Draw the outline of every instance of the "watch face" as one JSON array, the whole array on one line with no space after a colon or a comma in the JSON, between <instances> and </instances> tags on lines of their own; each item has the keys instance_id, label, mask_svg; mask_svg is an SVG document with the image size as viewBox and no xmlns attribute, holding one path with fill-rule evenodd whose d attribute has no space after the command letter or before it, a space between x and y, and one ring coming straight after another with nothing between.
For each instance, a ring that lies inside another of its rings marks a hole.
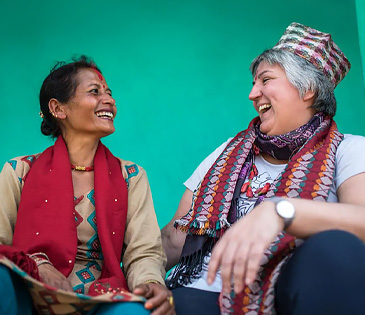
<instances>
[{"instance_id":1,"label":"watch face","mask_svg":"<svg viewBox=\"0 0 365 315\"><path fill-rule=\"evenodd\" d=\"M285 218L293 218L295 213L295 209L293 205L293 204L286 200L282 200L278 202L276 206L278 214L282 217Z\"/></svg>"}]
</instances>

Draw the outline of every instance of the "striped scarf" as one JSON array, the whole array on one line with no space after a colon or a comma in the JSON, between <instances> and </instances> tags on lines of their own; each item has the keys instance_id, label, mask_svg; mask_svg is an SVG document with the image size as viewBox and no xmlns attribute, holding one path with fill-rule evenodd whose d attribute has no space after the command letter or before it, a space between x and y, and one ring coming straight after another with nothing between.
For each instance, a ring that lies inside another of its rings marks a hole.
<instances>
[{"instance_id":1,"label":"striped scarf","mask_svg":"<svg viewBox=\"0 0 365 315\"><path fill-rule=\"evenodd\" d=\"M192 206L188 214L175 222L175 226L188 234L181 258L176 268L170 283L170 287L187 284L194 278L198 278L204 257L229 227L232 222L230 210L240 172L247 159L252 153L254 144L258 137L258 126L260 121L258 117L251 121L247 129L239 133L233 138L208 171L194 195ZM338 131L335 121L328 117L323 117L320 122L318 127L309 134L304 144L300 143L294 150L284 170L272 183L265 197L280 196L326 201L333 181L335 166L335 156L337 148L344 136ZM297 244L296 238L283 232L281 232L265 253L266 261L261 267L255 285L255 292L248 285L240 295L235 296L233 292L227 296L223 296L224 303L222 303L221 310L223 314L238 314L250 311L259 314L267 313L272 308L274 300L267 297L273 294L272 280L285 258L293 251Z\"/></svg>"}]
</instances>

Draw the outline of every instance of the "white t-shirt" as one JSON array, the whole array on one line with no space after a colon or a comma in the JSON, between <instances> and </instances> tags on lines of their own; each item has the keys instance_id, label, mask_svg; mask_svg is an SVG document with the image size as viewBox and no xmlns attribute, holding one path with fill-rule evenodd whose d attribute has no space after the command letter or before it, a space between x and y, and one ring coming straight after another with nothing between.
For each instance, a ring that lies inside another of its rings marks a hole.
<instances>
[{"instance_id":1,"label":"white t-shirt","mask_svg":"<svg viewBox=\"0 0 365 315\"><path fill-rule=\"evenodd\" d=\"M337 194L337 190L341 184L349 178L360 173L365 172L365 164L363 160L365 157L365 137L346 134L343 141L340 144L336 152L334 180L329 195L328 202L338 202ZM271 183L284 169L287 164L276 165L268 162L260 155L255 157L255 164L259 174L251 181L251 186L254 192L259 188L263 187L267 183ZM188 180L184 184L189 190L194 191L212 165L225 148L232 138L230 138L207 157L203 161L197 168ZM194 280L186 286L200 289L208 291L221 292L222 284L220 274L218 273L213 284L209 286L206 281L207 271L207 266L211 255L205 257L201 277ZM245 193L240 195L238 206L240 216L244 216L252 210L257 198L248 198Z\"/></svg>"}]
</instances>

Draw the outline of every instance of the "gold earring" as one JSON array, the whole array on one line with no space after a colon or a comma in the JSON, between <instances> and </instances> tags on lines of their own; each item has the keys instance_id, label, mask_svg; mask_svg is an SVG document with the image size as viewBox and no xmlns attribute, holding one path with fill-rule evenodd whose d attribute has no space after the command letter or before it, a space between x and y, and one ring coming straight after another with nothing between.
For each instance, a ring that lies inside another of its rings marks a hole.
<instances>
[{"instance_id":1,"label":"gold earring","mask_svg":"<svg viewBox=\"0 0 365 315\"><path fill-rule=\"evenodd\" d=\"M39 114L42 119L44 119L44 116L41 110L39 113Z\"/></svg>"},{"instance_id":2,"label":"gold earring","mask_svg":"<svg viewBox=\"0 0 365 315\"><path fill-rule=\"evenodd\" d=\"M56 114L52 111L49 112L51 113L53 117L58 118L58 115Z\"/></svg>"}]
</instances>

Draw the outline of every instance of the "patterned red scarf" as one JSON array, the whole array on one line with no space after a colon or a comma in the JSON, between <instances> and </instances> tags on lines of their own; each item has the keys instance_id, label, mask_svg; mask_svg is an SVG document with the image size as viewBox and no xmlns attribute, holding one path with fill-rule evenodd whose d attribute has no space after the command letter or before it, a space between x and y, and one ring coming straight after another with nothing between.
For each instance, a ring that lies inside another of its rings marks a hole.
<instances>
[{"instance_id":1,"label":"patterned red scarf","mask_svg":"<svg viewBox=\"0 0 365 315\"><path fill-rule=\"evenodd\" d=\"M178 283L187 283L201 271L201 267L193 265L203 257L214 245L217 240L229 226L228 217L237 181L242 167L250 153L257 136L256 127L260 122L258 117L251 121L247 129L237 134L230 142L208 171L195 195L191 209L188 214L175 222L175 226L188 233L187 242L184 246L189 248L191 240L197 239L201 248L188 251L188 255L182 257L177 267L171 283L171 288ZM290 159L285 169L271 185L266 197L283 196L326 201L333 181L335 166L335 156L337 148L343 137L339 132L335 123L332 119L326 116L309 138ZM245 307L250 306L247 310L261 312L270 305L265 300L271 292L271 278L276 267L295 247L295 238L282 232L267 251L267 261L260 269L258 280L259 293L253 292L247 287L241 295L228 297L224 301L226 313L240 314ZM201 235L207 236L202 241Z\"/></svg>"},{"instance_id":2,"label":"patterned red scarf","mask_svg":"<svg viewBox=\"0 0 365 315\"><path fill-rule=\"evenodd\" d=\"M77 236L74 212L74 196L69 156L63 137L59 137L53 146L45 150L36 160L29 171L22 191L13 241L13 247L26 253L45 252L55 267L67 277L73 269L77 251ZM127 185L122 175L119 161L100 141L94 159L94 173L95 205L98 233L104 258L102 273L98 282L106 283L112 287L128 289L120 264L127 213L128 201ZM89 295L97 295L93 286L89 290Z\"/></svg>"}]
</instances>

